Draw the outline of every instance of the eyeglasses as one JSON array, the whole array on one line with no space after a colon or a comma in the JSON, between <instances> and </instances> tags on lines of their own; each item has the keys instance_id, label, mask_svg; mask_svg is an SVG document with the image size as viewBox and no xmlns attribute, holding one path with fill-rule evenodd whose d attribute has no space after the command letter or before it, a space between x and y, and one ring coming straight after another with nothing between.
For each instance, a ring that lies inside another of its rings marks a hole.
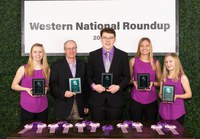
<instances>
[{"instance_id":1,"label":"eyeglasses","mask_svg":"<svg viewBox=\"0 0 200 139\"><path fill-rule=\"evenodd\" d=\"M77 48L78 47L74 47L70 48L66 48L64 49L68 51L72 50L76 50Z\"/></svg>"},{"instance_id":2,"label":"eyeglasses","mask_svg":"<svg viewBox=\"0 0 200 139\"><path fill-rule=\"evenodd\" d=\"M102 37L103 40L112 40L116 37Z\"/></svg>"}]
</instances>

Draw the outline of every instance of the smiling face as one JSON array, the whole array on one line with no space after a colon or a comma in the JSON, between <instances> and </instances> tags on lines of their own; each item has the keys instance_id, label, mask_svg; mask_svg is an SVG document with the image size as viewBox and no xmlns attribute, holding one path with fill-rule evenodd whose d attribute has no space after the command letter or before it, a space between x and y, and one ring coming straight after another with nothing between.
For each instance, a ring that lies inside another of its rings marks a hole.
<instances>
[{"instance_id":1,"label":"smiling face","mask_svg":"<svg viewBox=\"0 0 200 139\"><path fill-rule=\"evenodd\" d=\"M104 49L108 51L112 49L116 40L115 36L113 35L115 34L104 32L103 31L101 38L102 45Z\"/></svg>"},{"instance_id":2,"label":"smiling face","mask_svg":"<svg viewBox=\"0 0 200 139\"><path fill-rule=\"evenodd\" d=\"M174 58L171 56L167 56L164 61L164 64L167 70L169 71L173 71L175 68L176 63Z\"/></svg>"},{"instance_id":3,"label":"smiling face","mask_svg":"<svg viewBox=\"0 0 200 139\"><path fill-rule=\"evenodd\" d=\"M33 60L38 62L42 60L44 55L44 52L43 47L39 46L35 45L37 46L35 46L32 48L32 52L31 52Z\"/></svg>"},{"instance_id":4,"label":"smiling face","mask_svg":"<svg viewBox=\"0 0 200 139\"><path fill-rule=\"evenodd\" d=\"M143 41L142 41L139 48L141 55L148 55L150 53L151 47L149 41L145 40Z\"/></svg>"},{"instance_id":5,"label":"smiling face","mask_svg":"<svg viewBox=\"0 0 200 139\"><path fill-rule=\"evenodd\" d=\"M77 50L77 46L75 42L73 41L67 41L64 46L65 52L67 58L71 59L76 57Z\"/></svg>"}]
</instances>

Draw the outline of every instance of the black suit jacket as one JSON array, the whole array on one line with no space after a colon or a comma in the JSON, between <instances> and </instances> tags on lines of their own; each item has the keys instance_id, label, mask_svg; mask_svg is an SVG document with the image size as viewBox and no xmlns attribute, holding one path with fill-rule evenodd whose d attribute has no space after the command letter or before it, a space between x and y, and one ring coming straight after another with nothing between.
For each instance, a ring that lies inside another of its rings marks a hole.
<instances>
[{"instance_id":1,"label":"black suit jacket","mask_svg":"<svg viewBox=\"0 0 200 139\"><path fill-rule=\"evenodd\" d=\"M86 88L86 63L82 61L78 60L76 60L76 73L75 77L80 77L81 79L81 86L82 94L78 94L74 97L68 98L64 96L66 90L70 90L69 87L69 78L73 78L68 62L67 63L66 59L62 59L64 60L61 60L52 64L51 68L50 81L50 86L52 94L55 99L54 112L56 120L57 119L66 119L70 114L73 104L75 98L77 102L77 104L78 110L81 117L85 116L84 115L84 107L88 107L86 105L87 100L85 99L87 98L86 95L87 95Z\"/></svg>"},{"instance_id":2,"label":"black suit jacket","mask_svg":"<svg viewBox=\"0 0 200 139\"><path fill-rule=\"evenodd\" d=\"M103 105L106 100L108 101L109 105L116 107L121 106L125 104L123 90L128 84L130 80L130 72L128 58L128 54L114 47L114 54L113 58L109 72L112 73L113 73L113 84L118 85L120 86L120 90L114 94L109 93L107 92L99 93L95 91L91 91L90 97L89 100L89 104L93 106L99 106ZM89 56L87 70L87 80L89 84L90 87L92 83L98 84L101 84L101 77L102 73L105 73L105 71L102 54L102 48L101 48L90 53Z\"/></svg>"}]
</instances>

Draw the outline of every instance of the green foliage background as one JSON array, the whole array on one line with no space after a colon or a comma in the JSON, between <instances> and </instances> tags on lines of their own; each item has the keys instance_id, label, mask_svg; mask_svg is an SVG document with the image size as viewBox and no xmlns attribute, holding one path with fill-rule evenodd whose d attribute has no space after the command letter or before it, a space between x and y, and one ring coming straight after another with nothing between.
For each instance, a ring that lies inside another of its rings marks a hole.
<instances>
[{"instance_id":1,"label":"green foliage background","mask_svg":"<svg viewBox=\"0 0 200 139\"><path fill-rule=\"evenodd\" d=\"M19 126L19 93L11 90L10 88L13 78L18 67L27 62L27 57L22 57L21 54L21 4L20 0L0 0L0 65L0 139L6 139L7 136ZM189 79L193 94L192 99L185 101L187 112L185 127L187 131L193 134L195 138L200 139L200 125L199 127L200 119L200 95L199 91L200 85L199 86L200 72L200 32L200 0L179 0L179 40L180 44L179 49L180 58L182 62L185 72ZM52 116L52 110L53 100L49 95L50 119ZM61 58L62 57L48 57L49 64ZM163 57L157 57L162 64L163 62ZM79 58L87 59L87 57L81 57Z\"/></svg>"}]
</instances>

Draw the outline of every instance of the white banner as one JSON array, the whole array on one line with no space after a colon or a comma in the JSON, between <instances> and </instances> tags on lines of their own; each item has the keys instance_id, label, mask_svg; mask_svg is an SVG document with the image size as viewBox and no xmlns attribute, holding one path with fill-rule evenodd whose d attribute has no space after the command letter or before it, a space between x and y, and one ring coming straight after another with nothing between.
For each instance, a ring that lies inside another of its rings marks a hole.
<instances>
[{"instance_id":1,"label":"white banner","mask_svg":"<svg viewBox=\"0 0 200 139\"><path fill-rule=\"evenodd\" d=\"M178 39L179 37L177 9L177 0L63 0L57 1L49 0L22 0L22 56L26 56L30 51L31 46L35 43L42 43L44 46L48 56L64 55L63 45L66 40L72 39L76 41L78 46L78 55L83 56L87 56L89 52L101 47L100 38L100 30L105 27L111 27L115 29L117 40L115 44L116 47L126 52L130 55L134 55L136 53L139 40L143 37L147 37L151 39L153 46L153 52L157 55L163 55L169 52L174 52L178 53L178 48L179 44Z\"/></svg>"}]
</instances>

